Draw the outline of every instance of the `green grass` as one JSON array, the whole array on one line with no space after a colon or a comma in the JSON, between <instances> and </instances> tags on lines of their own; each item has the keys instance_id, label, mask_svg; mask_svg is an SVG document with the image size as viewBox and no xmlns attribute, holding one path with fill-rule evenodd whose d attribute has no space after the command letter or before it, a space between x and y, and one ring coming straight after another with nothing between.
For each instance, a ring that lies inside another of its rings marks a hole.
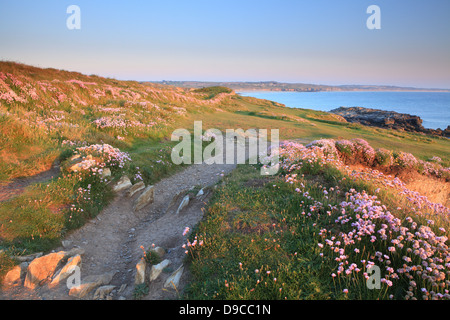
<instances>
[{"instance_id":1,"label":"green grass","mask_svg":"<svg viewBox=\"0 0 450 320\"><path fill-rule=\"evenodd\" d=\"M326 299L336 296L327 280L324 282L326 270L317 252L317 238L311 236L315 229L297 220L298 201L294 201L294 194L284 189L275 189L273 185L279 183L277 179L261 177L256 167L243 165L225 179L226 185L219 189L212 200L205 218L192 233L199 240L203 240L204 244L189 252L189 258L194 279L187 290L185 298L190 299Z\"/></svg>"},{"instance_id":2,"label":"green grass","mask_svg":"<svg viewBox=\"0 0 450 320\"><path fill-rule=\"evenodd\" d=\"M298 175L298 181L293 184L285 183L281 176L261 177L257 166L241 165L227 177L210 202L205 216L189 237L191 243L197 240L196 245L189 247L187 257L193 277L183 298L188 299L246 299L250 300L293 299L335 300L346 299L368 300L379 299L403 299L408 289L408 280L397 281L393 287L382 285L381 289L370 290L361 274L366 270L346 276L330 277L337 270L339 264L334 260L339 254L324 255L318 244L324 242L324 237L350 231L352 227L335 222L340 213L330 208L346 200L345 191L353 188L360 192L366 191L370 194L377 194L378 198L394 216L403 221L409 215L419 224L427 225L427 216L418 216L410 209L406 200L391 190L382 188L374 182L350 178L332 166L324 166L314 163L302 167L293 172ZM354 261L373 259L372 255L378 250L384 252L390 244L380 241L375 244L363 239L357 248L364 248L360 254L353 253L351 248L345 252ZM393 254L391 267L396 270L402 267L402 255L410 255L405 251ZM443 227L448 231L448 220L435 218L436 223L430 227L437 234L441 234L439 228ZM323 189L335 188L343 191L325 195ZM309 210L318 200L323 206L314 211ZM327 236L320 235L323 228L327 229ZM422 283L417 275L413 278L417 283ZM296 187L303 188L301 193L296 191ZM348 210L352 217L356 214ZM427 285L423 283L418 288Z\"/></svg>"},{"instance_id":3,"label":"green grass","mask_svg":"<svg viewBox=\"0 0 450 320\"><path fill-rule=\"evenodd\" d=\"M207 87L193 90L193 92L203 94L205 94L205 99L211 99L222 93L230 93L233 91L232 90L226 87L218 86L214 86L210 87Z\"/></svg>"}]
</instances>

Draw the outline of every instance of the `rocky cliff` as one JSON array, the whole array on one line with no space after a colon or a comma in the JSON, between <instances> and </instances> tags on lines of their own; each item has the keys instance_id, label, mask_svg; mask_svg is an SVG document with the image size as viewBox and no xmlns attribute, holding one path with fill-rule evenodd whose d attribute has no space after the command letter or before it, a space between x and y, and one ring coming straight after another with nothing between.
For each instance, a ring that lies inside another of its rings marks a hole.
<instances>
[{"instance_id":1,"label":"rocky cliff","mask_svg":"<svg viewBox=\"0 0 450 320\"><path fill-rule=\"evenodd\" d=\"M440 136L450 137L450 124L445 130L439 129L430 129L424 128L422 124L423 122L421 118L417 116L389 111L359 107L341 107L330 111L330 113L336 114L341 116L349 122L355 123L359 123L364 125L408 131L409 132L418 132Z\"/></svg>"}]
</instances>

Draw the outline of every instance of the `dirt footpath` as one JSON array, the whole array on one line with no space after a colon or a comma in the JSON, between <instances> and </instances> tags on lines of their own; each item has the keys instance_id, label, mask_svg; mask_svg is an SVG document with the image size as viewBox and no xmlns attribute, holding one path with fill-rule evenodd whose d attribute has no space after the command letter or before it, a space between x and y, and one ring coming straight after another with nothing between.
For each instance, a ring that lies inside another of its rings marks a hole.
<instances>
[{"instance_id":1,"label":"dirt footpath","mask_svg":"<svg viewBox=\"0 0 450 320\"><path fill-rule=\"evenodd\" d=\"M214 164L210 165L203 163L190 166L159 182L154 185L154 202L139 211L133 211L133 203L138 194L131 198L127 196L125 191L118 193L113 201L95 218L81 228L70 233L63 241L65 245L53 251L67 250L74 248L82 248L84 252L80 269L81 281L89 276L113 273L113 277L109 284L115 286L114 290L108 295L108 299L132 299L135 288L136 265L144 255L141 247L147 249L153 245L164 248L166 252L162 259L167 259L171 262L166 270L175 271L182 265L185 258L185 251L182 247L188 237L182 234L186 227L192 228L202 219L205 206L212 193L211 188L220 181L223 176L231 172L237 166L233 164ZM2 293L2 299L27 299L64 300L79 299L70 295L66 283L62 283L51 289L45 284L33 290L19 286ZM150 284L148 293L140 298L145 299L176 299L189 278L188 268L185 268L178 288L163 288L164 282L171 272L162 272L159 278ZM177 209L184 196L192 187L205 188L204 194L198 197L194 196L186 207L177 214ZM93 299L95 290L81 299Z\"/></svg>"}]
</instances>

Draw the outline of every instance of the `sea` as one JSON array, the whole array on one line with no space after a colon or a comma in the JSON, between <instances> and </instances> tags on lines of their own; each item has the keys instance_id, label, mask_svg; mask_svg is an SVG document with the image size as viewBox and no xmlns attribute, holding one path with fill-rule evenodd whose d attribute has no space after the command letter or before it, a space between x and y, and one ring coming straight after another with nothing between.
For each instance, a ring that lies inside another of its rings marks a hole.
<instances>
[{"instance_id":1,"label":"sea","mask_svg":"<svg viewBox=\"0 0 450 320\"><path fill-rule=\"evenodd\" d=\"M450 92L396 91L344 91L310 92L291 92L269 91L237 91L241 96L249 96L273 101L284 104L288 107L309 109L323 111L329 111L336 108L343 107L361 107L377 109L419 116L423 121L423 127L431 129L446 129L450 124Z\"/></svg>"}]
</instances>

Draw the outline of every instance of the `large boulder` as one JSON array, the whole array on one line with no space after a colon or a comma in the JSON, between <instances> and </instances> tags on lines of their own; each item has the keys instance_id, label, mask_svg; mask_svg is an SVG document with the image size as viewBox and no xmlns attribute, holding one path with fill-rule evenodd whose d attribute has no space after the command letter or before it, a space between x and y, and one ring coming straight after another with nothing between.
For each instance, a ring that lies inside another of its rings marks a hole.
<instances>
[{"instance_id":1,"label":"large boulder","mask_svg":"<svg viewBox=\"0 0 450 320\"><path fill-rule=\"evenodd\" d=\"M73 273L75 268L77 267L81 267L81 261L82 263L81 256L78 254L69 259L65 265L56 275L52 280L49 285L49 287L53 287L57 285L61 282L65 280Z\"/></svg>"},{"instance_id":2,"label":"large boulder","mask_svg":"<svg viewBox=\"0 0 450 320\"><path fill-rule=\"evenodd\" d=\"M54 275L57 268L59 264L66 256L66 252L60 251L61 252L52 253L35 259L28 265L26 278L25 279L24 286L29 289L34 289L38 286L43 284L51 279Z\"/></svg>"}]
</instances>

